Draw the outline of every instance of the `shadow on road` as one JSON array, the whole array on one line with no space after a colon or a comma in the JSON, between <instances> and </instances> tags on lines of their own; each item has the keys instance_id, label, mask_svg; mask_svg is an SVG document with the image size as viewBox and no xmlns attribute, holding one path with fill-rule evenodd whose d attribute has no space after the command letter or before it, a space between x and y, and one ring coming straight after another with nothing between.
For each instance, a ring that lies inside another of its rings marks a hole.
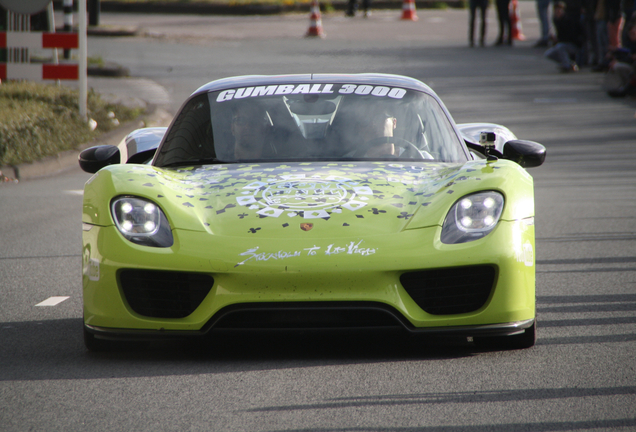
<instances>
[{"instance_id":1,"label":"shadow on road","mask_svg":"<svg viewBox=\"0 0 636 432\"><path fill-rule=\"evenodd\" d=\"M370 334L351 331L332 333L259 333L237 333L218 335L204 340L131 343L121 344L113 351L102 353L87 352L83 343L81 318L0 324L0 342L3 348L0 354L0 381L22 380L85 379L116 377L180 375L321 366L333 364L354 364L419 360L432 361L472 356L475 349L463 339L432 340L419 338L415 339L391 332Z\"/></svg>"}]
</instances>

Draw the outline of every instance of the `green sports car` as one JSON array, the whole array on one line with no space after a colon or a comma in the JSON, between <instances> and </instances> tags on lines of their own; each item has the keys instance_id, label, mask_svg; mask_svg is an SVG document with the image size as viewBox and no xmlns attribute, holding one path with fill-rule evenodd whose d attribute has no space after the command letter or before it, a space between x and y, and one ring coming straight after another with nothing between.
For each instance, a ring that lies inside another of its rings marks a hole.
<instances>
[{"instance_id":1,"label":"green sports car","mask_svg":"<svg viewBox=\"0 0 636 432\"><path fill-rule=\"evenodd\" d=\"M484 345L505 348L526 348L535 344L535 245L533 180L525 168L543 164L546 148L535 142L519 140L504 126L482 123L456 125L437 95L422 82L402 76L375 74L309 74L272 76L242 76L213 81L197 90L186 100L168 128L144 128L129 134L119 146L95 146L80 153L80 167L94 175L85 184L83 207L83 303L85 343L90 350L106 349L113 341L201 336L228 329L399 329L411 334L460 336Z\"/></svg>"}]
</instances>

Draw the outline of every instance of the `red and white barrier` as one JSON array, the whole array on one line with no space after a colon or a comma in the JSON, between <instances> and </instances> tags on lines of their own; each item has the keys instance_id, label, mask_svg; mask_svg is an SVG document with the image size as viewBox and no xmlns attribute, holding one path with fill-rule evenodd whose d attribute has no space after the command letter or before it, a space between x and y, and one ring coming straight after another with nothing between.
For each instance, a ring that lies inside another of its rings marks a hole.
<instances>
[{"instance_id":1,"label":"red and white barrier","mask_svg":"<svg viewBox=\"0 0 636 432\"><path fill-rule=\"evenodd\" d=\"M50 80L79 80L79 68L77 64L47 64L25 63L0 63L0 80L12 79L19 80L29 80L33 81Z\"/></svg>"},{"instance_id":2,"label":"red and white barrier","mask_svg":"<svg viewBox=\"0 0 636 432\"><path fill-rule=\"evenodd\" d=\"M9 63L0 63L0 79L34 80L78 80L79 100L79 115L88 122L87 111L88 87L87 78L87 0L75 0L78 4L79 32L74 34L69 32L58 33L30 32L30 14L15 13L9 12L9 19L8 32L0 32L0 48L6 49L8 53L18 52L18 56L7 55ZM78 49L78 64L57 64L57 55L54 55L54 64L45 64L31 63L28 53L28 48L41 49L57 48L70 49ZM65 12L72 21L72 0L64 0ZM53 7L49 2L49 19L52 23ZM18 26L10 25L14 20L22 24ZM53 23L50 28L55 28Z\"/></svg>"},{"instance_id":3,"label":"red and white barrier","mask_svg":"<svg viewBox=\"0 0 636 432\"><path fill-rule=\"evenodd\" d=\"M78 33L59 33L37 32L0 32L0 48L20 48L43 49L54 48L77 49L79 45Z\"/></svg>"},{"instance_id":4,"label":"red and white barrier","mask_svg":"<svg viewBox=\"0 0 636 432\"><path fill-rule=\"evenodd\" d=\"M77 64L49 64L27 63L13 63L0 63L0 80L5 79L34 80L32 81L51 80L79 80L79 68ZM70 49L77 49L79 46L79 38L77 33L20 32L0 32L0 49L20 48L39 49L59 48Z\"/></svg>"}]
</instances>

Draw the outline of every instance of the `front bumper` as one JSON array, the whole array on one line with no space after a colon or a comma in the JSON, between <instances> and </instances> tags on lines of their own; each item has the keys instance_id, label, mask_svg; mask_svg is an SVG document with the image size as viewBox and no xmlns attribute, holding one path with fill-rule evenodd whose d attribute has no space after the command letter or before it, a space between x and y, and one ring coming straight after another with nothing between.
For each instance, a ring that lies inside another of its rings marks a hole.
<instances>
[{"instance_id":1,"label":"front bumper","mask_svg":"<svg viewBox=\"0 0 636 432\"><path fill-rule=\"evenodd\" d=\"M237 331L246 332L263 331L268 332L277 331L289 333L315 331L326 332L357 331L392 330L411 335L438 337L477 337L510 336L520 334L533 325L536 319L529 319L522 321L489 325L418 328L406 325L363 327L341 327L337 326L321 327L275 328L242 328L238 329L226 328L217 328L211 325L207 325L200 330L191 331L171 330L162 329L158 330L119 329L98 327L84 324L85 330L92 334L98 339L118 341L144 341L167 340L202 339L217 333L228 333ZM399 315L394 315L397 324L401 321ZM307 310L301 307L297 311L304 312Z\"/></svg>"},{"instance_id":2,"label":"front bumper","mask_svg":"<svg viewBox=\"0 0 636 432\"><path fill-rule=\"evenodd\" d=\"M86 329L101 338L139 338L201 336L223 327L221 317L241 311L242 317L253 317L251 325L244 324L242 328L277 328L270 323L258 321L262 308L272 312L269 316L277 316L278 309L292 310L300 317L323 311L326 318L309 324L285 322L284 328L339 328L337 317L374 312L360 327L395 326L412 333L469 335L515 335L532 326L535 314L534 226L526 221L502 221L488 237L473 242L456 245L446 245L439 242L439 227L410 230L391 236L371 236L367 238L325 239L319 244L285 240L285 251L264 251L260 256L244 253L254 249L254 243L247 239L228 239L199 232L175 230L175 244L170 248L153 248L134 245L123 238L114 227L91 226L84 231L84 313ZM399 279L403 273L434 269L460 269L487 265L496 270L493 285L482 306L468 312L444 314L428 313L407 292ZM126 269L179 272L209 276L213 281L212 287L192 313L182 317L153 317L135 312L122 289L121 274ZM351 328L360 323L344 322L342 327ZM339 254L323 254L319 252L342 250ZM336 319L329 325L329 316Z\"/></svg>"}]
</instances>

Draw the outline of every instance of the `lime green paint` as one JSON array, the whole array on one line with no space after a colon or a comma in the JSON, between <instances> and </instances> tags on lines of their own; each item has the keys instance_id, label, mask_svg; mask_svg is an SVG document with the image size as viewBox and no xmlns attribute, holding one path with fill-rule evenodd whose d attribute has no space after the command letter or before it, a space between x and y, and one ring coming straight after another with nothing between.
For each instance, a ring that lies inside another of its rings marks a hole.
<instances>
[{"instance_id":1,"label":"lime green paint","mask_svg":"<svg viewBox=\"0 0 636 432\"><path fill-rule=\"evenodd\" d=\"M524 170L507 160L492 164L476 161L460 165L421 163L404 164L370 163L222 165L170 170L138 165L117 165L99 171L85 186L83 221L94 226L84 233L84 315L86 324L106 328L199 330L219 309L235 303L289 301L374 301L394 306L416 327L483 325L533 319L535 310L534 217L532 179ZM183 319L155 319L142 317L129 310L118 287L117 271L123 268L155 269L205 273L215 278L214 288L196 311ZM400 286L399 277L404 271L473 265L490 264L497 268L497 281L493 296L482 309L468 314L432 316L419 308ZM452 246L439 242L440 227L453 203L464 195L484 190L498 190L506 196L502 219L492 233L479 240ZM111 198L121 195L132 195L152 200L164 210L173 230L174 244L171 248L155 248L136 245L124 239L113 224L109 208ZM301 230L302 223L313 223L310 231Z\"/></svg>"}]
</instances>

